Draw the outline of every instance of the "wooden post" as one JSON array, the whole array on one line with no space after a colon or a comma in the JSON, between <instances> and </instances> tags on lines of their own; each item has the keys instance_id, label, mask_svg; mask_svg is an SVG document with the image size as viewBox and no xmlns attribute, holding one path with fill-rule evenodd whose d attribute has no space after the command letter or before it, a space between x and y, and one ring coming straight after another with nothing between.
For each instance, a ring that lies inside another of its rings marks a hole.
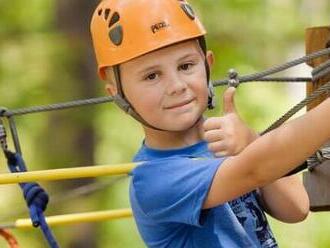
<instances>
[{"instance_id":1,"label":"wooden post","mask_svg":"<svg viewBox=\"0 0 330 248\"><path fill-rule=\"evenodd\" d=\"M326 161L312 171L304 172L303 177L304 184L310 199L311 207L311 211L330 211L330 161ZM318 27L308 28L306 31L305 41L306 43L306 54L309 54L330 47L330 25L325 27ZM307 96L316 89L330 80L330 74L321 79L316 82L307 84ZM324 56L315 59L307 63L314 68L330 59L330 56ZM327 97L330 95L325 94L317 100L311 104L307 106L307 111L313 108L323 101Z\"/></svg>"}]
</instances>

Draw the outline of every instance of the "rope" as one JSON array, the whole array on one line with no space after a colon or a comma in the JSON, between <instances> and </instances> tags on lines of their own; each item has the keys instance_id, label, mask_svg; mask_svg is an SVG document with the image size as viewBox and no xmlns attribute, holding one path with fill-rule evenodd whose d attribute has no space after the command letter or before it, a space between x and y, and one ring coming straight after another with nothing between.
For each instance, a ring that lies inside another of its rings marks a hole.
<instances>
[{"instance_id":1,"label":"rope","mask_svg":"<svg viewBox=\"0 0 330 248\"><path fill-rule=\"evenodd\" d=\"M2 228L0 228L0 236L2 236L7 242L10 248L19 248L18 242L17 241L13 235L7 230Z\"/></svg>"},{"instance_id":2,"label":"rope","mask_svg":"<svg viewBox=\"0 0 330 248\"><path fill-rule=\"evenodd\" d=\"M128 208L124 208L122 209L106 210L80 213L66 214L63 215L47 216L47 221L50 226L61 225L65 225L81 223L94 222L119 219L128 218L132 217L132 209ZM31 220L29 219L18 219L13 223L0 224L0 228L28 228L32 227Z\"/></svg>"},{"instance_id":3,"label":"rope","mask_svg":"<svg viewBox=\"0 0 330 248\"><path fill-rule=\"evenodd\" d=\"M59 247L52 233L45 220L43 213L47 206L49 199L48 195L43 188L41 188L39 184L35 183L19 183L22 190L29 209L30 216L33 226L38 227L39 225L48 243L51 248L57 248ZM12 173L23 172L27 171L25 164L21 156L17 153L13 153L5 149L5 153L7 160L9 169Z\"/></svg>"},{"instance_id":4,"label":"rope","mask_svg":"<svg viewBox=\"0 0 330 248\"><path fill-rule=\"evenodd\" d=\"M330 60L328 60L317 67L312 71L313 81L316 81L320 79L329 74L330 74Z\"/></svg>"},{"instance_id":5,"label":"rope","mask_svg":"<svg viewBox=\"0 0 330 248\"><path fill-rule=\"evenodd\" d=\"M285 70L295 66L309 61L316 58L330 54L330 48L327 48L310 54L283 64L276 66L270 68L270 69L260 72L244 76L238 78L241 83L245 82L249 82L259 80L268 76ZM227 85L228 84L230 79L223 79L225 80L214 81L214 86L223 85Z\"/></svg>"},{"instance_id":6,"label":"rope","mask_svg":"<svg viewBox=\"0 0 330 248\"><path fill-rule=\"evenodd\" d=\"M30 107L26 108L22 108L14 110L6 110L4 107L0 112L0 116L6 117L36 113L50 111L61 110L66 109L83 106L101 104L114 101L113 100L113 98L109 96L104 97L92 98L88 99L71 101L70 102L58 103L47 105Z\"/></svg>"},{"instance_id":7,"label":"rope","mask_svg":"<svg viewBox=\"0 0 330 248\"><path fill-rule=\"evenodd\" d=\"M328 93L329 96L330 88L330 82L323 85L316 90L302 101L295 106L291 109L264 131L263 130L262 135L278 127L291 117L301 109L316 99L323 94ZM317 166L322 164L325 160L330 160L330 149L329 145L320 149L313 155L304 163L290 172L287 176L295 174L308 168L310 172ZM330 60L323 63L317 67L313 69L312 74L312 79L311 81L315 82L324 77L330 74Z\"/></svg>"},{"instance_id":8,"label":"rope","mask_svg":"<svg viewBox=\"0 0 330 248\"><path fill-rule=\"evenodd\" d=\"M317 89L309 96L307 97L299 103L292 108L285 114L280 118L272 124L272 125L262 132L262 134L264 134L278 127L300 110L307 105L312 102L316 99L321 95L330 91L330 81L328 82Z\"/></svg>"},{"instance_id":9,"label":"rope","mask_svg":"<svg viewBox=\"0 0 330 248\"><path fill-rule=\"evenodd\" d=\"M257 78L253 80L246 81L247 80L242 79L242 77L238 77L240 84L254 82L273 83L283 83L281 82L290 83L303 83L310 82L312 79L312 77L271 77ZM214 87L221 86L226 86L230 83L229 80L230 79L224 79L222 80L212 81ZM245 81L241 81L242 80L243 80Z\"/></svg>"},{"instance_id":10,"label":"rope","mask_svg":"<svg viewBox=\"0 0 330 248\"><path fill-rule=\"evenodd\" d=\"M125 175L130 174L133 169L137 166L143 162L132 163L125 163L109 165L88 166L67 168L42 170L35 171L12 173L0 173L0 184L11 184L28 182L39 181L46 181L63 180L81 178L86 178L110 176L119 175Z\"/></svg>"}]
</instances>

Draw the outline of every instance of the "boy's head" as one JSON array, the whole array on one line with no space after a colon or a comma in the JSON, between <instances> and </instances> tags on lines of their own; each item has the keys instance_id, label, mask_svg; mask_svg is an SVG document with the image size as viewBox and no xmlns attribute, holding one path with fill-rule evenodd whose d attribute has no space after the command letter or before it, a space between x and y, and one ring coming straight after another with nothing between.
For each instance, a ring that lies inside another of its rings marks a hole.
<instances>
[{"instance_id":1,"label":"boy's head","mask_svg":"<svg viewBox=\"0 0 330 248\"><path fill-rule=\"evenodd\" d=\"M209 64L212 60L212 54L206 52L205 38L205 30L186 1L178 0L106 0L101 2L95 11L92 20L91 29L100 78L108 80L107 89L119 106L147 127L163 130L179 131L180 127L172 124L170 119L186 115L180 115L181 111L199 113L198 120L205 109L212 99L207 87L209 79ZM191 115L190 118L181 118L182 123L194 121ZM183 124L181 128L187 128L187 124Z\"/></svg>"}]
</instances>

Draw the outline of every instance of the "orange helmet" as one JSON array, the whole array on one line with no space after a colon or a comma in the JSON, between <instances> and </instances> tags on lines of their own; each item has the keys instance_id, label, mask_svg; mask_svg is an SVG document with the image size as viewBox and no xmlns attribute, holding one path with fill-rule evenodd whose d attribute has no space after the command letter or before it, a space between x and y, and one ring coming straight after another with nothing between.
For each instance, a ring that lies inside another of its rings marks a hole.
<instances>
[{"instance_id":1,"label":"orange helmet","mask_svg":"<svg viewBox=\"0 0 330 248\"><path fill-rule=\"evenodd\" d=\"M190 6L186 1L182 0L104 0L100 2L93 15L91 23L91 32L98 65L99 76L103 79L105 79L104 67L117 65L144 54L169 45L183 41L203 36L205 35L206 31Z\"/></svg>"}]
</instances>

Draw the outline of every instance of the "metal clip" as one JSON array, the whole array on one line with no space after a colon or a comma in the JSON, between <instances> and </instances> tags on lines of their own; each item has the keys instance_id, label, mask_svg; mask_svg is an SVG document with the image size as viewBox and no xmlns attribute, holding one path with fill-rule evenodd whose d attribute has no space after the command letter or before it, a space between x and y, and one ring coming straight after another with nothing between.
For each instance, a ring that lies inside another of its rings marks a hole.
<instances>
[{"instance_id":1,"label":"metal clip","mask_svg":"<svg viewBox=\"0 0 330 248\"><path fill-rule=\"evenodd\" d=\"M324 162L326 159L323 154L322 150L318 150L316 153L316 157L318 161L320 164Z\"/></svg>"},{"instance_id":2,"label":"metal clip","mask_svg":"<svg viewBox=\"0 0 330 248\"><path fill-rule=\"evenodd\" d=\"M7 136L6 131L2 120L0 117L0 144L3 151L6 151L8 149L7 140L6 141Z\"/></svg>"},{"instance_id":3,"label":"metal clip","mask_svg":"<svg viewBox=\"0 0 330 248\"><path fill-rule=\"evenodd\" d=\"M239 81L238 74L234 69L230 69L228 73L229 78L228 82L228 86L230 87L234 87L236 88L238 87L240 83Z\"/></svg>"},{"instance_id":4,"label":"metal clip","mask_svg":"<svg viewBox=\"0 0 330 248\"><path fill-rule=\"evenodd\" d=\"M324 150L324 152L320 149L315 152L314 156L311 157L309 161L311 162L308 165L308 169L309 171L313 171L316 167L324 163L325 161L330 160L330 156L328 151L326 150Z\"/></svg>"},{"instance_id":5,"label":"metal clip","mask_svg":"<svg viewBox=\"0 0 330 248\"><path fill-rule=\"evenodd\" d=\"M211 81L209 82L208 83L208 109L214 109L216 105L215 96L215 92L214 87Z\"/></svg>"}]
</instances>

